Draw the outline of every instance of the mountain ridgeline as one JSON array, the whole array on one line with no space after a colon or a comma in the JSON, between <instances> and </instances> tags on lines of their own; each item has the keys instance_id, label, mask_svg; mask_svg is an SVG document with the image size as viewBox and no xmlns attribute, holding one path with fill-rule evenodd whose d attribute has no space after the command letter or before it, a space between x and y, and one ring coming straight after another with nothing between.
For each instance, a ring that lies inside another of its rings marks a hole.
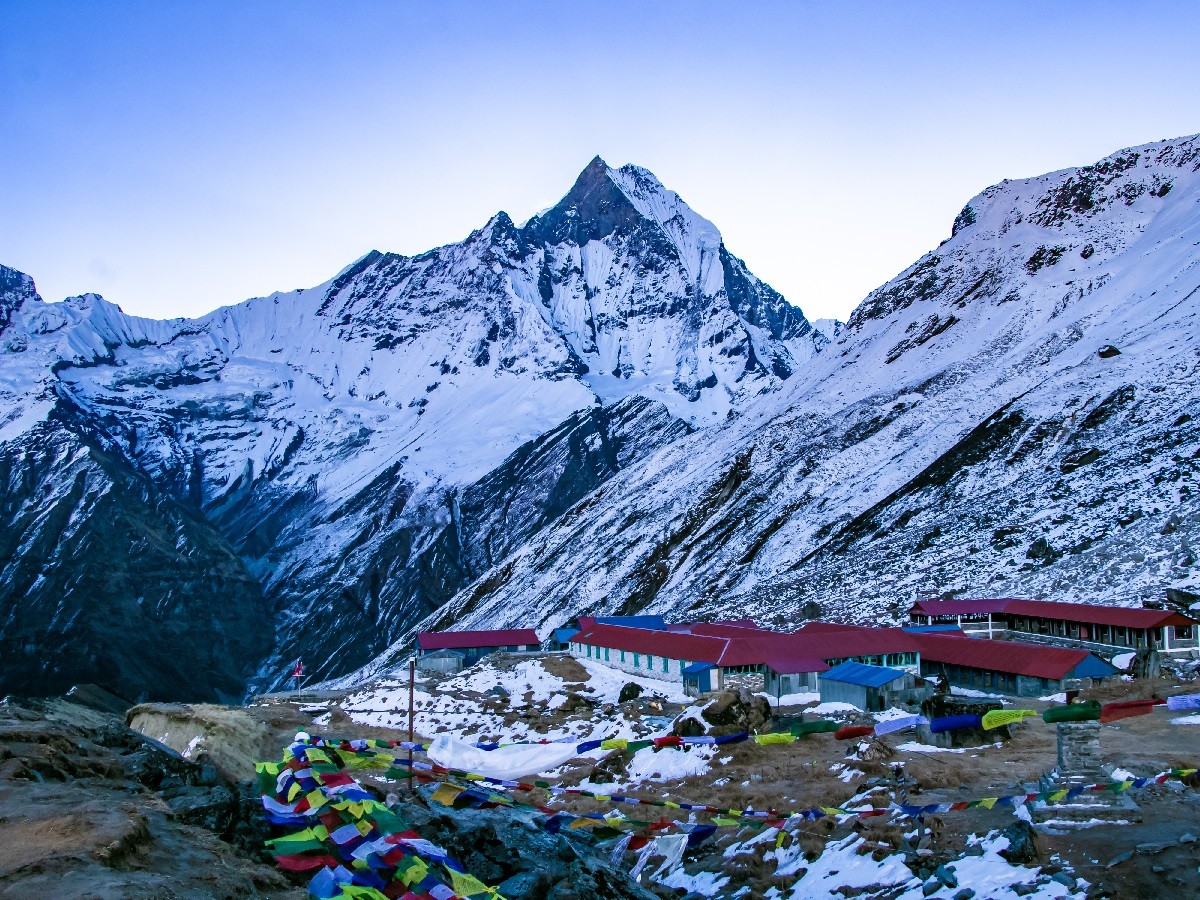
<instances>
[{"instance_id":1,"label":"mountain ridgeline","mask_svg":"<svg viewBox=\"0 0 1200 900\"><path fill-rule=\"evenodd\" d=\"M1132 602L1196 585L1189 529L1196 521L1198 310L1200 294L1200 140L1185 138L1121 151L1095 165L992 186L966 205L946 242L867 297L846 323L811 323L727 250L716 228L643 169L592 161L560 203L518 227L502 212L464 240L414 257L372 252L320 287L246 301L190 321L131 318L95 294L45 304L25 275L0 267L0 689L48 694L76 681L97 681L132 698L202 699L279 686L297 656L320 678L357 677L399 660L415 627L532 625L547 629L578 613L653 611L677 616L734 615L792 623L814 604L836 619L892 622L920 591Z\"/></svg>"},{"instance_id":2,"label":"mountain ridgeline","mask_svg":"<svg viewBox=\"0 0 1200 900\"><path fill-rule=\"evenodd\" d=\"M614 475L691 431L721 422L779 386L829 341L725 249L717 230L642 169L611 169L597 158L558 205L519 228L502 212L465 240L412 258L372 252L322 286L248 301L194 320L154 321L132 317L94 294L45 304L26 275L0 268L0 548L0 689L49 694L82 680L99 682L131 698L198 699L278 685L298 656L320 678L362 666Z\"/></svg>"}]
</instances>

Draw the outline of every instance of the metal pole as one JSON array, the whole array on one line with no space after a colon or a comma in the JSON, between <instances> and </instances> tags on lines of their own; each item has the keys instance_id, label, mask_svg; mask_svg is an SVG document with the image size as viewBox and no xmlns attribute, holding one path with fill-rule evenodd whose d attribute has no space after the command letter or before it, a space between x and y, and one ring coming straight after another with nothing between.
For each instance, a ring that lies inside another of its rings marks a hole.
<instances>
[{"instance_id":1,"label":"metal pole","mask_svg":"<svg viewBox=\"0 0 1200 900\"><path fill-rule=\"evenodd\" d=\"M408 718L408 740L410 744L414 742L414 716L415 704L414 700L415 682L415 657L410 657L409 664L409 695ZM410 775L413 771L413 751L410 746L408 753L408 760ZM410 776L409 783L410 792L415 791L414 778Z\"/></svg>"}]
</instances>

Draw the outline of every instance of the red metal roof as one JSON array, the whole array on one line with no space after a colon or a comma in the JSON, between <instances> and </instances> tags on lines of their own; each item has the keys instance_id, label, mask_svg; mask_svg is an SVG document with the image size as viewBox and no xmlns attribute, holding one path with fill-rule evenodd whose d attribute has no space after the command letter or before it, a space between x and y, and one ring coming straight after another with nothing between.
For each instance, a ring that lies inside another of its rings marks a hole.
<instances>
[{"instance_id":1,"label":"red metal roof","mask_svg":"<svg viewBox=\"0 0 1200 900\"><path fill-rule=\"evenodd\" d=\"M910 609L910 614L920 614L932 616L986 615L990 613L1002 613L1010 600L1006 598L995 598L997 599L924 600L916 602Z\"/></svg>"},{"instance_id":2,"label":"red metal roof","mask_svg":"<svg viewBox=\"0 0 1200 900\"><path fill-rule=\"evenodd\" d=\"M707 662L719 665L728 643L727 639L683 633L652 631L633 627L595 624L572 637L572 642L696 662Z\"/></svg>"},{"instance_id":3,"label":"red metal roof","mask_svg":"<svg viewBox=\"0 0 1200 900\"><path fill-rule=\"evenodd\" d=\"M696 634L719 637L726 637L735 639L749 637L769 635L784 636L783 633L760 629L754 626L748 626L725 622L714 622L710 623L696 623L691 626L691 633Z\"/></svg>"},{"instance_id":4,"label":"red metal roof","mask_svg":"<svg viewBox=\"0 0 1200 900\"><path fill-rule=\"evenodd\" d=\"M919 645L924 662L944 663L1041 678L1062 679L1091 654L1087 651L1067 649L1018 642L926 633L913 635Z\"/></svg>"},{"instance_id":5,"label":"red metal roof","mask_svg":"<svg viewBox=\"0 0 1200 900\"><path fill-rule=\"evenodd\" d=\"M811 641L818 642L824 648L820 654L823 659L877 655L891 653L915 652L920 648L913 636L899 628L882 627L843 626L838 628L824 629L809 631ZM794 637L804 637L807 627L795 633Z\"/></svg>"},{"instance_id":6,"label":"red metal roof","mask_svg":"<svg viewBox=\"0 0 1200 900\"><path fill-rule=\"evenodd\" d=\"M423 650L482 648L492 648L518 645L540 645L541 641L533 629L511 629L507 630L488 630L445 632L430 632L418 633L417 644Z\"/></svg>"},{"instance_id":7,"label":"red metal roof","mask_svg":"<svg viewBox=\"0 0 1200 900\"><path fill-rule=\"evenodd\" d=\"M1082 623L1129 627L1141 629L1172 625L1191 625L1194 620L1173 611L1048 601L1026 600L1008 600L1004 612L1009 615L1050 618Z\"/></svg>"},{"instance_id":8,"label":"red metal roof","mask_svg":"<svg viewBox=\"0 0 1200 900\"><path fill-rule=\"evenodd\" d=\"M1130 627L1140 629L1172 625L1190 625L1195 620L1171 611L1052 601L998 598L994 599L930 600L919 601L912 606L909 613L937 617L997 613L1054 619L1090 624Z\"/></svg>"}]
</instances>

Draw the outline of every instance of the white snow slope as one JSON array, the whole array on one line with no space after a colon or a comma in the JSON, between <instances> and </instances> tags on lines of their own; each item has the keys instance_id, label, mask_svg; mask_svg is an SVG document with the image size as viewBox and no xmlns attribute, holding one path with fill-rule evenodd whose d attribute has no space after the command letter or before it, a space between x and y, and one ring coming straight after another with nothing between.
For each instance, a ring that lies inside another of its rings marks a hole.
<instances>
[{"instance_id":1,"label":"white snow slope","mask_svg":"<svg viewBox=\"0 0 1200 900\"><path fill-rule=\"evenodd\" d=\"M47 304L11 269L14 299L0 299L0 447L32 444L31 430L56 411L214 523L246 562L276 609L278 650L259 673L264 684L279 680L291 658L304 654L326 676L362 663L479 571L470 558L505 552L504 541L476 549L459 508L462 495L520 450L538 461L530 446L565 422L636 394L663 405L626 406L577 441L570 429L535 489L508 482L491 485L493 505L548 503L522 527L537 527L580 493L651 446L680 434L679 418L701 427L719 421L779 386L829 341L726 251L715 228L640 168L611 169L597 157L561 203L518 230L503 212L465 240L412 258L373 252L323 286L246 301L195 320L154 321L131 317L94 294Z\"/></svg>"},{"instance_id":2,"label":"white snow slope","mask_svg":"<svg viewBox=\"0 0 1200 900\"><path fill-rule=\"evenodd\" d=\"M576 613L657 611L678 617L747 615L780 625L800 620L817 605L826 617L873 621L898 620L915 597L932 590L959 596L1028 596L1129 603L1195 584L1195 561L1188 534L1200 518L1196 499L1200 277L1200 139L1189 137L1124 150L1088 167L998 184L972 199L955 222L953 237L865 299L832 345L784 385L726 424L674 442L605 483L583 502L587 510L564 516L459 595L427 624L555 626Z\"/></svg>"}]
</instances>

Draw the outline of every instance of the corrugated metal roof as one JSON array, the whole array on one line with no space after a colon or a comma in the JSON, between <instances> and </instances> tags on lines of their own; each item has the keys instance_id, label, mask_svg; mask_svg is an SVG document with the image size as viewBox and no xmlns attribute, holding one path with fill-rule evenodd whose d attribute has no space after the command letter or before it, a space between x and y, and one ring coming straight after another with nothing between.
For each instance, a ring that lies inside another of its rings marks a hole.
<instances>
[{"instance_id":1,"label":"corrugated metal roof","mask_svg":"<svg viewBox=\"0 0 1200 900\"><path fill-rule=\"evenodd\" d=\"M1193 620L1172 611L1033 600L1009 600L1005 607L1005 614L1058 619L1081 623L1130 627L1139 629L1159 627L1166 625L1183 625L1192 624Z\"/></svg>"},{"instance_id":2,"label":"corrugated metal roof","mask_svg":"<svg viewBox=\"0 0 1200 900\"><path fill-rule=\"evenodd\" d=\"M1055 601L998 598L992 599L934 600L917 601L911 608L909 613L936 617L945 616L1000 614L1048 618L1087 624L1095 624L1143 629L1172 625L1185 625L1194 623L1192 619L1171 611Z\"/></svg>"},{"instance_id":3,"label":"corrugated metal roof","mask_svg":"<svg viewBox=\"0 0 1200 900\"><path fill-rule=\"evenodd\" d=\"M919 642L923 661L972 667L981 669L1056 680L1067 676L1088 657L1095 655L1085 650L1068 649L1018 642L932 634L919 634L912 636Z\"/></svg>"},{"instance_id":4,"label":"corrugated metal roof","mask_svg":"<svg viewBox=\"0 0 1200 900\"><path fill-rule=\"evenodd\" d=\"M507 630L491 630L418 633L417 644L423 650L479 648L494 648L517 645L540 645L540 640L533 629L511 629Z\"/></svg>"},{"instance_id":5,"label":"corrugated metal roof","mask_svg":"<svg viewBox=\"0 0 1200 900\"><path fill-rule=\"evenodd\" d=\"M653 631L616 625L595 624L583 630L573 638L573 642L614 649L684 660L719 664L728 644L726 639L682 633Z\"/></svg>"},{"instance_id":6,"label":"corrugated metal roof","mask_svg":"<svg viewBox=\"0 0 1200 900\"><path fill-rule=\"evenodd\" d=\"M933 600L918 601L910 608L910 614L915 613L932 616L986 615L990 613L994 614L1004 612L1005 605L1011 601L1007 598L991 598L987 599Z\"/></svg>"},{"instance_id":7,"label":"corrugated metal roof","mask_svg":"<svg viewBox=\"0 0 1200 900\"><path fill-rule=\"evenodd\" d=\"M847 661L833 667L820 676L822 680L828 680L875 688L881 687L905 676L904 671L891 668L865 664L851 661Z\"/></svg>"},{"instance_id":8,"label":"corrugated metal roof","mask_svg":"<svg viewBox=\"0 0 1200 900\"><path fill-rule=\"evenodd\" d=\"M608 616L598 617L594 620L596 624L617 625L627 627L641 628L649 630L662 631L667 629L662 615L645 615L643 616Z\"/></svg>"}]
</instances>

